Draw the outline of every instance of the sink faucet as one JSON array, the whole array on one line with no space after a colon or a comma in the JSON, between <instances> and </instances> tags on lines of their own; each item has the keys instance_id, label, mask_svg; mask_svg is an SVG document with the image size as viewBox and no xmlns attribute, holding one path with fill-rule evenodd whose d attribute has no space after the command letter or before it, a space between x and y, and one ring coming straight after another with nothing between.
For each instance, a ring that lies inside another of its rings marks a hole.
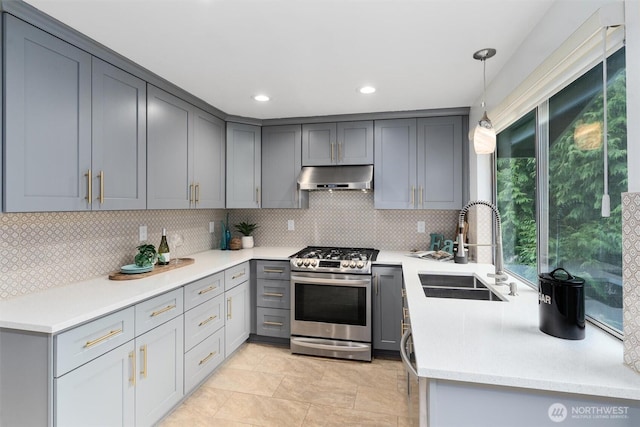
<instances>
[{"instance_id":1,"label":"sink faucet","mask_svg":"<svg viewBox=\"0 0 640 427\"><path fill-rule=\"evenodd\" d=\"M496 284L507 284L508 276L503 270L503 256L502 247L501 224L501 220L499 212L496 206L489 202L482 200L468 202L461 210L459 216L459 228L457 252L454 260L459 263L466 263L465 246L463 233L465 217L470 207L477 205L484 205L488 207L492 210L495 217L496 230L495 243L495 273L489 273L488 276L494 278Z\"/></svg>"}]
</instances>

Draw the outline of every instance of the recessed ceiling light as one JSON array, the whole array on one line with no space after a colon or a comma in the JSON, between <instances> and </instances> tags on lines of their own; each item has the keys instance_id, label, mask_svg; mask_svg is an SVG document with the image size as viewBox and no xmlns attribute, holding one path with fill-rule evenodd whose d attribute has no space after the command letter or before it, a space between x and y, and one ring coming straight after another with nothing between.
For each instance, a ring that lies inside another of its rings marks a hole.
<instances>
[{"instance_id":1,"label":"recessed ceiling light","mask_svg":"<svg viewBox=\"0 0 640 427\"><path fill-rule=\"evenodd\" d=\"M376 92L376 88L371 86L364 86L359 89L359 91L360 93L365 94L371 94L375 92Z\"/></svg>"},{"instance_id":2,"label":"recessed ceiling light","mask_svg":"<svg viewBox=\"0 0 640 427\"><path fill-rule=\"evenodd\" d=\"M266 95L262 94L258 94L253 97L254 100L261 102L266 102L270 100L270 97Z\"/></svg>"}]
</instances>

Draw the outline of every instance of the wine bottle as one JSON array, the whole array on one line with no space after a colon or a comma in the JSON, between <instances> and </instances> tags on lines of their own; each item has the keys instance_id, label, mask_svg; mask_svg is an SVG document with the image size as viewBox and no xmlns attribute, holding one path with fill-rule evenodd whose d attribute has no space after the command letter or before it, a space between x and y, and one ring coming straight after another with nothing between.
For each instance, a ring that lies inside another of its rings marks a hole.
<instances>
[{"instance_id":1,"label":"wine bottle","mask_svg":"<svg viewBox=\"0 0 640 427\"><path fill-rule=\"evenodd\" d=\"M167 241L166 234L166 230L164 227L162 230L162 235L160 244L158 248L158 264L165 265L169 264L170 260L170 250Z\"/></svg>"}]
</instances>

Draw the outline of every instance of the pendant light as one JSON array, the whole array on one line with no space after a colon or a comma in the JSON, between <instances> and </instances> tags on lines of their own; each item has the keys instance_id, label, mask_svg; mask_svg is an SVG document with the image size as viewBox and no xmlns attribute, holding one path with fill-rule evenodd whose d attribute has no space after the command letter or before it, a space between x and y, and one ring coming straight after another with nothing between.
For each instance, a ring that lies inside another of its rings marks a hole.
<instances>
[{"instance_id":1,"label":"pendant light","mask_svg":"<svg viewBox=\"0 0 640 427\"><path fill-rule=\"evenodd\" d=\"M486 48L478 51L473 54L473 59L480 60L483 64L483 95L482 106L484 110L484 114L476 126L473 137L474 145L474 149L477 154L490 154L495 151L496 143L496 133L491 121L487 116L486 107L486 60L492 57L496 54L496 50L492 48Z\"/></svg>"}]
</instances>

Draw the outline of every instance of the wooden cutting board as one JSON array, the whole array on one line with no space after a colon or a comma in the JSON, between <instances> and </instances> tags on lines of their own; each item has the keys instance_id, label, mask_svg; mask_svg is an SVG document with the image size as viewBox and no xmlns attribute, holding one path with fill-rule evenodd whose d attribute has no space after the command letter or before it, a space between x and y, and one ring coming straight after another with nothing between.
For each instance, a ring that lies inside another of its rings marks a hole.
<instances>
[{"instance_id":1,"label":"wooden cutting board","mask_svg":"<svg viewBox=\"0 0 640 427\"><path fill-rule=\"evenodd\" d=\"M168 271L186 266L194 263L196 261L192 258L179 258L177 263L175 263L175 260L171 260L168 265L155 265L151 271L143 273L133 274L126 274L119 271L109 274L108 278L111 280L132 280L139 279L147 277Z\"/></svg>"}]
</instances>

